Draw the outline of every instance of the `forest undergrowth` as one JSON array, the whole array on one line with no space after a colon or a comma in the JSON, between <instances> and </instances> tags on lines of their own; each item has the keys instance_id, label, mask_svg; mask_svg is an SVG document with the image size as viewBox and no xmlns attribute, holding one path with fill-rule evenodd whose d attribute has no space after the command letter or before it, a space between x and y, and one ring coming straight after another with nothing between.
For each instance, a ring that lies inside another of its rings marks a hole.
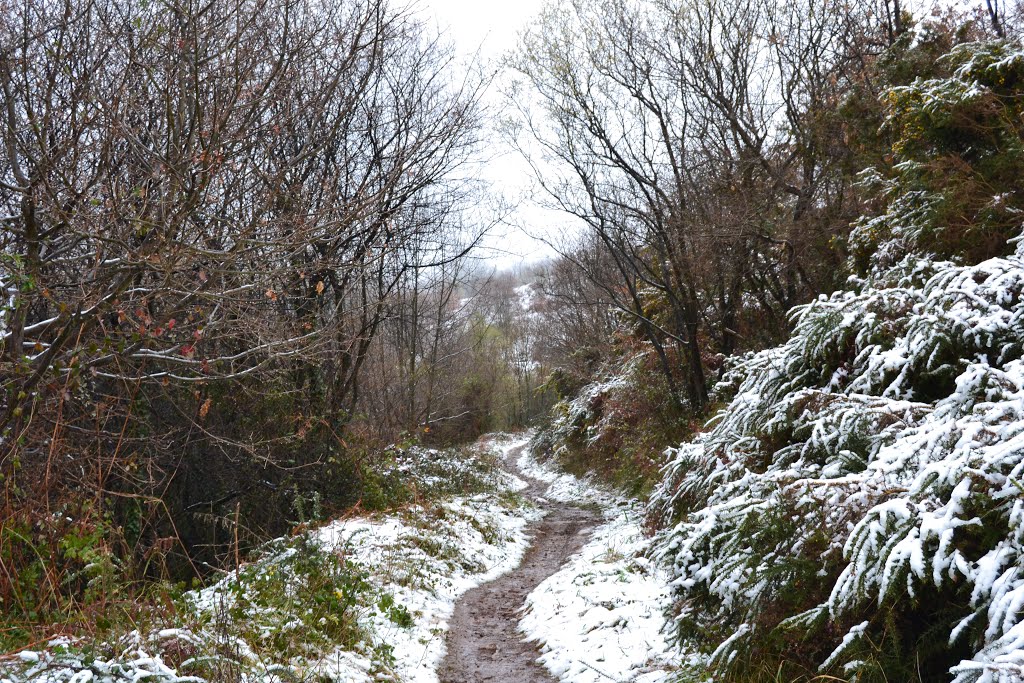
<instances>
[{"instance_id":1,"label":"forest undergrowth","mask_svg":"<svg viewBox=\"0 0 1024 683\"><path fill-rule=\"evenodd\" d=\"M515 563L527 545L521 529L534 515L497 462L500 452L490 443L471 448L442 450L413 447L391 450L387 470L401 479L408 499L397 498L377 513L354 508L338 519L322 519L318 500L307 501L291 534L267 543L209 586L194 590L154 585L151 595L137 597L133 612L120 618L112 610L102 627L76 621L0 660L0 679L7 681L88 682L150 679L163 682L266 680L415 680L435 667L443 651L443 631L437 623L461 592Z\"/></svg>"}]
</instances>

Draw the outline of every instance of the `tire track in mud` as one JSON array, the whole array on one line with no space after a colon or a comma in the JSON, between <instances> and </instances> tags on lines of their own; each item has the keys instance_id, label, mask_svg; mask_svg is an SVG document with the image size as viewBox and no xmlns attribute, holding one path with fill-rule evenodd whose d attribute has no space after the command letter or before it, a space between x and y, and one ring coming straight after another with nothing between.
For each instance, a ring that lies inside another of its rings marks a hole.
<instances>
[{"instance_id":1,"label":"tire track in mud","mask_svg":"<svg viewBox=\"0 0 1024 683\"><path fill-rule=\"evenodd\" d=\"M515 569L492 581L469 591L457 602L446 639L447 653L439 669L439 683L483 683L490 681L505 683L553 683L557 680L535 661L540 654L535 643L524 642L524 635L518 631L520 612L529 593L546 578L556 572L569 557L580 550L601 518L598 513L562 503L544 501L541 497L546 487L545 483L521 474L515 464L525 445L509 451L505 465L528 483L522 494L547 511L544 518L530 526L527 532L533 537L521 564Z\"/></svg>"}]
</instances>

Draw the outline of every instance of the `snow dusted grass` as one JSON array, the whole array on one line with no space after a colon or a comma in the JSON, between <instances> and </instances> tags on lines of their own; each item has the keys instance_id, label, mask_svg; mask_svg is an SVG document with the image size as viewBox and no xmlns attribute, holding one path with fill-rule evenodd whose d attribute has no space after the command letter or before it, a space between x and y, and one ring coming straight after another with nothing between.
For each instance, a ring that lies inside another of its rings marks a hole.
<instances>
[{"instance_id":1,"label":"snow dusted grass","mask_svg":"<svg viewBox=\"0 0 1024 683\"><path fill-rule=\"evenodd\" d=\"M261 558L204 590L184 594L181 605L158 627L134 630L112 641L92 647L72 639L55 640L38 652L25 651L0 664L1 683L107 683L144 680L163 683L316 681L433 683L438 679L435 670L444 653L444 635L457 598L467 590L517 566L528 543L522 529L540 514L514 493L526 484L477 460L468 461L455 452L414 449L396 465L406 476L415 478L421 491L457 488L474 493L437 497L392 513L341 519L293 538L274 541ZM523 442L499 437L488 448L501 453Z\"/></svg>"},{"instance_id":2,"label":"snow dusted grass","mask_svg":"<svg viewBox=\"0 0 1024 683\"><path fill-rule=\"evenodd\" d=\"M561 502L599 505L605 512L606 522L595 530L589 542L563 568L540 584L528 597L520 629L542 645L541 663L555 676L565 683L597 683L602 681L653 683L671 680L682 659L662 633L665 622L663 613L672 600L667 576L645 557L651 542L642 532L642 511L636 501L625 500L592 483L554 471L533 459L527 450L517 463L525 474L549 483L545 498Z\"/></svg>"},{"instance_id":3,"label":"snow dusted grass","mask_svg":"<svg viewBox=\"0 0 1024 683\"><path fill-rule=\"evenodd\" d=\"M536 511L507 508L495 503L492 496L481 494L473 498L456 500L436 506L431 511L415 510L411 519L401 521L390 519L381 523L365 520L355 520L326 527L319 532L329 548L346 539L355 555L388 578L382 587L413 617L410 627L397 622L385 611L376 610L371 616L372 630L379 642L391 648L394 663L389 667L394 680L421 683L437 682L436 668L445 654L444 635L456 601L467 590L501 575L518 565L528 544L522 530L537 515Z\"/></svg>"}]
</instances>

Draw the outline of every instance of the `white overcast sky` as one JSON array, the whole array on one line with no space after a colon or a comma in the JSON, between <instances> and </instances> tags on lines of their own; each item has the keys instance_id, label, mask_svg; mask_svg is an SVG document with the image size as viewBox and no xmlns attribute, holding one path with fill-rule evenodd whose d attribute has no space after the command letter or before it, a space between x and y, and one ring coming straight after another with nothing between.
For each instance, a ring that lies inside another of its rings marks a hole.
<instances>
[{"instance_id":1,"label":"white overcast sky","mask_svg":"<svg viewBox=\"0 0 1024 683\"><path fill-rule=\"evenodd\" d=\"M419 0L413 7L428 15L433 15L442 29L448 29L451 36L459 47L468 52L481 45L489 56L496 56L516 46L517 34L541 9L544 0L481 1L465 0Z\"/></svg>"},{"instance_id":2,"label":"white overcast sky","mask_svg":"<svg viewBox=\"0 0 1024 683\"><path fill-rule=\"evenodd\" d=\"M427 18L436 21L437 27L446 34L461 54L467 57L479 51L482 60L497 61L504 54L517 46L520 32L541 10L545 0L415 0L412 9ZM487 132L484 138L490 141L486 152L489 159L483 174L496 190L505 193L511 200L526 193L532 184L528 166L515 153L504 146L497 133ZM512 267L522 262L539 260L554 253L543 242L533 239L524 231L513 225L496 227L479 254L501 268ZM568 216L521 203L509 222L526 226L529 233L556 235L572 222ZM500 106L498 77L487 98L489 105Z\"/></svg>"}]
</instances>

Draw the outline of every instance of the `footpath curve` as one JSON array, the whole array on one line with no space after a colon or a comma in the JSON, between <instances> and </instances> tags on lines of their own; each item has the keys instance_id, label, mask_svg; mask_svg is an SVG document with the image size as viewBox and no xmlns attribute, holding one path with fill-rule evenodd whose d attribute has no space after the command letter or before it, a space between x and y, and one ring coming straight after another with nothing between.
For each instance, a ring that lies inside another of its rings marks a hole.
<instances>
[{"instance_id":1,"label":"footpath curve","mask_svg":"<svg viewBox=\"0 0 1024 683\"><path fill-rule=\"evenodd\" d=\"M505 683L555 683L555 679L536 661L539 654L536 644L525 641L518 624L527 595L545 579L555 573L569 557L580 551L601 518L599 513L564 503L550 502L541 498L548 485L521 472L515 463L526 445L509 450L504 465L528 483L522 494L536 503L547 514L527 530L532 539L521 564L515 569L490 582L474 588L462 596L450 621L446 643L447 653L438 671L440 683L483 683L490 680Z\"/></svg>"}]
</instances>

